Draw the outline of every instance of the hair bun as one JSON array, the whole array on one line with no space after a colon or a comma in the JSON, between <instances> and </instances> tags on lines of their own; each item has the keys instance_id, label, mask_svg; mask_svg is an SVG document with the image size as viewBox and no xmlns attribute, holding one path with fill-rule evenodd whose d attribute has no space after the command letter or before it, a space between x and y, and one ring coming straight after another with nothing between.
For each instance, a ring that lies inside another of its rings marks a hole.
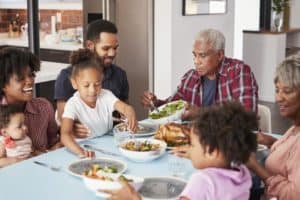
<instances>
[{"instance_id":1,"label":"hair bun","mask_svg":"<svg viewBox=\"0 0 300 200\"><path fill-rule=\"evenodd\" d=\"M71 65L75 65L80 63L83 62L90 60L95 57L94 51L93 53L91 50L87 49L81 49L83 48L76 50L78 51L73 51L71 55L70 56L69 63L70 61Z\"/></svg>"}]
</instances>

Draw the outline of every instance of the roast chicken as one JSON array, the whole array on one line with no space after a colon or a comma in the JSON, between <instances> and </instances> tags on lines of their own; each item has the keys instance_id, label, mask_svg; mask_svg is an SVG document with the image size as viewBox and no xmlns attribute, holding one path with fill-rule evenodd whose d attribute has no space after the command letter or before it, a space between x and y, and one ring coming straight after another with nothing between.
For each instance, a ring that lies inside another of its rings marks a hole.
<instances>
[{"instance_id":1,"label":"roast chicken","mask_svg":"<svg viewBox=\"0 0 300 200\"><path fill-rule=\"evenodd\" d=\"M171 147L178 146L186 144L189 144L189 138L190 128L184 125L179 124L175 123L167 123L169 124L161 125L155 134L155 138L157 139L164 140L170 148Z\"/></svg>"}]
</instances>

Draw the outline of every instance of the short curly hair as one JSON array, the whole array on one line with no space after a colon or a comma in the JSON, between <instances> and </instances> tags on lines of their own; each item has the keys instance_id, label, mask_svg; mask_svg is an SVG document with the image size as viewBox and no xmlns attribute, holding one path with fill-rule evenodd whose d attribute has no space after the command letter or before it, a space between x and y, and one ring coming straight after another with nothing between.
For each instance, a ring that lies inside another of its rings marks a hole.
<instances>
[{"instance_id":1,"label":"short curly hair","mask_svg":"<svg viewBox=\"0 0 300 200\"><path fill-rule=\"evenodd\" d=\"M13 75L16 74L18 78L22 79L24 75L24 69L25 71L28 66L33 74L38 71L40 70L40 62L39 58L30 52L16 48L11 47L7 47L0 50L0 96L1 98L4 94L3 89Z\"/></svg>"},{"instance_id":2,"label":"short curly hair","mask_svg":"<svg viewBox=\"0 0 300 200\"><path fill-rule=\"evenodd\" d=\"M204 147L208 147L208 150L210 153L216 149L223 153L228 164L234 163L237 164L245 163L249 159L251 152L255 152L257 147L257 143L255 133L254 135L253 130L257 130L258 124L257 118L255 112L249 112L244 109L240 103L236 102L224 102L224 103L206 108L202 108L198 116L195 120L193 126L194 133L199 136L199 141Z\"/></svg>"},{"instance_id":3,"label":"short curly hair","mask_svg":"<svg viewBox=\"0 0 300 200\"><path fill-rule=\"evenodd\" d=\"M21 106L13 104L9 104L11 105L0 105L0 129L3 128L5 128L9 123L12 116L18 113L23 113L23 110Z\"/></svg>"}]
</instances>

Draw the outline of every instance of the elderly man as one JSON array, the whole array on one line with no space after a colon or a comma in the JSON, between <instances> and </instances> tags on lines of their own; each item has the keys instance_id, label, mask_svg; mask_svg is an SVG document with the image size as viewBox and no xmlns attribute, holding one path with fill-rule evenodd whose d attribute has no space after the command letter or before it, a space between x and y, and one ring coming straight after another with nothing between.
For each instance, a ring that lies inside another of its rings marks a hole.
<instances>
[{"instance_id":1,"label":"elderly man","mask_svg":"<svg viewBox=\"0 0 300 200\"><path fill-rule=\"evenodd\" d=\"M213 29L208 29L199 32L195 40L192 53L194 57L195 69L191 69L183 76L180 84L174 94L165 100L159 100L152 92L144 92L142 99L142 104L146 107L151 107L151 101L157 106L158 106L164 103L180 99L187 101L189 103L189 107L184 117L193 117L201 106L209 106L215 103L219 103L224 101L235 100L241 102L244 107L248 110L257 111L258 87L253 74L249 66L239 60L225 57L224 53L225 45L225 36L220 32Z\"/></svg>"},{"instance_id":2,"label":"elderly man","mask_svg":"<svg viewBox=\"0 0 300 200\"><path fill-rule=\"evenodd\" d=\"M86 36L85 47L95 52L103 62L105 67L104 72L104 76L102 84L102 88L108 89L117 97L121 100L126 102L128 100L129 86L126 73L123 69L112 63L117 54L117 50L119 46L117 35L118 30L114 24L108 21L104 20L96 20L88 25ZM58 76L55 85L54 99L56 100L57 110L57 118L59 122L64 110L65 103L75 92L72 86L69 78L72 72L72 65L67 68L62 70ZM75 123L75 132L78 137L85 137L89 134L89 130L80 123Z\"/></svg>"}]
</instances>

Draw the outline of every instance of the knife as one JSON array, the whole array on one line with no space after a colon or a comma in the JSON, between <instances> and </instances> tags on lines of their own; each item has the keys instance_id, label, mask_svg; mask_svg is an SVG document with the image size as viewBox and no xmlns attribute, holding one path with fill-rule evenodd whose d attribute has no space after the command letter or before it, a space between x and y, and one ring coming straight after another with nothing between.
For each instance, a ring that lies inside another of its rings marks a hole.
<instances>
[{"instance_id":1,"label":"knife","mask_svg":"<svg viewBox=\"0 0 300 200\"><path fill-rule=\"evenodd\" d=\"M113 156L121 156L119 154L108 151L98 148L95 147L91 145L86 144L82 145L85 147L83 148L86 148L90 150L97 151L103 154L105 154Z\"/></svg>"}]
</instances>

